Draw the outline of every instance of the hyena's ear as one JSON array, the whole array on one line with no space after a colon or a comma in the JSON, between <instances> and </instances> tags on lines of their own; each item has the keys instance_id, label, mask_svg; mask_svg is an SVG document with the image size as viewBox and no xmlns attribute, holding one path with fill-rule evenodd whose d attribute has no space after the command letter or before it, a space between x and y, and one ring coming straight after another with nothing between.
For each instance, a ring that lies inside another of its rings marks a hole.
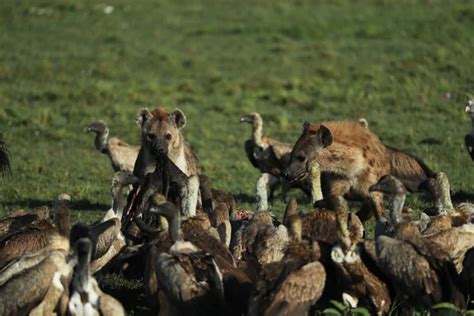
<instances>
[{"instance_id":1,"label":"hyena's ear","mask_svg":"<svg viewBox=\"0 0 474 316\"><path fill-rule=\"evenodd\" d=\"M172 114L172 118L174 121L178 129L182 129L186 124L187 120L186 121L186 117L184 114L180 109L176 109Z\"/></svg>"},{"instance_id":2,"label":"hyena's ear","mask_svg":"<svg viewBox=\"0 0 474 316\"><path fill-rule=\"evenodd\" d=\"M310 127L310 123L306 121L303 123L303 131L305 131Z\"/></svg>"},{"instance_id":3,"label":"hyena's ear","mask_svg":"<svg viewBox=\"0 0 474 316\"><path fill-rule=\"evenodd\" d=\"M152 113L147 109L149 108L143 108L141 109L140 109L135 118L137 126L141 128L143 128L145 124L149 123L150 121L153 117Z\"/></svg>"},{"instance_id":4,"label":"hyena's ear","mask_svg":"<svg viewBox=\"0 0 474 316\"><path fill-rule=\"evenodd\" d=\"M317 138L319 143L323 146L323 148L330 146L332 144L333 140L332 132L325 126L323 125L321 125L319 131L313 136Z\"/></svg>"}]
</instances>

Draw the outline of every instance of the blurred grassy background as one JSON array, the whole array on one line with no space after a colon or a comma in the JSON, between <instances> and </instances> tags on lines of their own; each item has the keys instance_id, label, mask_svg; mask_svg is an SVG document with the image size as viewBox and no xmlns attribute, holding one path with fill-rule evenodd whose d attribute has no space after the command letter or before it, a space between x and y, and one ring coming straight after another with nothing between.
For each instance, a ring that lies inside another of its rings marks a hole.
<instances>
[{"instance_id":1,"label":"blurred grassy background","mask_svg":"<svg viewBox=\"0 0 474 316\"><path fill-rule=\"evenodd\" d=\"M187 114L188 122L185 133L216 187L230 191L246 206L254 206L255 182L259 174L245 158L243 143L250 133L250 126L238 124L239 115L257 110L264 118L266 134L287 142L294 142L300 133L302 121L366 117L372 129L388 144L411 152L421 157L435 170L444 170L450 176L454 191L472 192L474 187L471 162L464 148L463 139L471 124L463 111L465 102L474 90L472 51L473 47L474 5L473 1L266 1L114 1L106 4L95 1L4 1L0 4L0 131L11 150L13 172L0 185L0 212L48 203L62 192L69 192L75 201L74 207L85 212L75 214L85 221L110 205L109 182L112 172L107 158L93 148L93 135L84 133L86 127L92 120L103 119L110 124L111 134L134 144L139 143L139 131L134 122L134 116L140 107L164 105L170 110L179 107ZM282 205L277 202L274 208L278 213Z\"/></svg>"}]
</instances>

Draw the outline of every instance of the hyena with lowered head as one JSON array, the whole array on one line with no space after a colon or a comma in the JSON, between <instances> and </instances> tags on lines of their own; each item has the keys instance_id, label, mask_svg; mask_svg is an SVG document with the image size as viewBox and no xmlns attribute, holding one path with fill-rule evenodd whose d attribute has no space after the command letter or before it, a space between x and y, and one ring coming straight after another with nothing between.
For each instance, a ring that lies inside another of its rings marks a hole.
<instances>
[{"instance_id":1,"label":"hyena with lowered head","mask_svg":"<svg viewBox=\"0 0 474 316\"><path fill-rule=\"evenodd\" d=\"M164 184L165 180L170 186L172 191L177 192L181 204L180 206L183 216L187 217L196 215L196 210L199 193L199 176L202 170L199 160L182 134L182 130L186 124L186 118L183 112L178 109L169 114L164 108L160 107L152 111L144 107L139 111L136 117L136 121L141 130L141 149L134 170L134 174L143 180L148 173L157 173L159 167L162 169L160 175L166 178L161 180Z\"/></svg>"},{"instance_id":2,"label":"hyena with lowered head","mask_svg":"<svg viewBox=\"0 0 474 316\"><path fill-rule=\"evenodd\" d=\"M382 175L390 174L399 178L408 189L413 192L419 190L420 185L426 183L433 175L432 171L418 158L402 151L385 146L376 135L356 121L324 121L314 124L305 122L303 126L303 133L297 141L290 155L290 162L284 173L288 180L293 181L301 180L308 176L308 165L315 160L319 164L322 174L322 186L324 195L342 195L349 199L363 201L362 209L358 214L362 221L366 221L373 213L377 217L383 215L384 209L382 193L369 192L369 187L376 182Z\"/></svg>"}]
</instances>

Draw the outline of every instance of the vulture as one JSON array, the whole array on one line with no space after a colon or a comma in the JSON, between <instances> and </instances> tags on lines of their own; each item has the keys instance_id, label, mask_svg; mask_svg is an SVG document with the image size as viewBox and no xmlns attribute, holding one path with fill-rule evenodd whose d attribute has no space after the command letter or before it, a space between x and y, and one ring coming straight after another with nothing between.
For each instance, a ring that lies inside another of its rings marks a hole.
<instances>
[{"instance_id":1,"label":"vulture","mask_svg":"<svg viewBox=\"0 0 474 316\"><path fill-rule=\"evenodd\" d=\"M306 213L301 213L300 216L302 220L302 232L304 238L315 241L321 241L331 245L335 244L338 240L338 236L334 232L338 230L338 223L336 213L332 208L333 204L331 201L334 197L329 197L318 201L313 204L315 208L311 211ZM361 241L364 235L364 227L357 215L353 213L349 213L349 228L351 243L356 244Z\"/></svg>"},{"instance_id":2,"label":"vulture","mask_svg":"<svg viewBox=\"0 0 474 316\"><path fill-rule=\"evenodd\" d=\"M378 315L388 314L391 306L391 300L389 290L387 286L377 275L377 271L372 272L373 266L364 262L361 252L365 251L365 243L362 245L352 241L348 223L349 215L349 208L347 202L341 195L337 197L331 197L332 210L335 209L337 220L337 233L339 241L332 249L331 258L338 270L339 279L342 284L343 290L342 299L347 306L354 308L360 304L365 306Z\"/></svg>"},{"instance_id":3,"label":"vulture","mask_svg":"<svg viewBox=\"0 0 474 316\"><path fill-rule=\"evenodd\" d=\"M92 277L90 269L90 264L92 249L92 243L87 237L83 237L76 240L74 244L74 257L76 264L73 271L72 281L69 287L69 291L70 295L68 299L67 309L69 315L77 316L82 315L102 315L106 316L125 315L124 307L119 302L111 296L104 293L100 289L96 280Z\"/></svg>"},{"instance_id":4,"label":"vulture","mask_svg":"<svg viewBox=\"0 0 474 316\"><path fill-rule=\"evenodd\" d=\"M68 288L71 281L75 260L71 260L66 251L63 252L67 261L63 264L61 259L58 269L54 275L51 283L42 302L31 311L29 315L62 315L66 314L67 308L67 297L69 293Z\"/></svg>"},{"instance_id":5,"label":"vulture","mask_svg":"<svg viewBox=\"0 0 474 316\"><path fill-rule=\"evenodd\" d=\"M155 298L158 290L157 272L152 269L159 255L169 250L174 239L178 238L177 229L184 240L191 243L199 249L212 256L213 259L222 275L223 284L225 292L225 301L226 305L231 306L231 314L240 315L246 310L247 302L253 287L251 281L243 272L236 268L234 260L227 247L219 240L219 236L215 234L210 222L207 216L203 214L181 221L181 217L174 204L168 202L162 203L155 197L149 210L150 212L164 216L167 220L169 233L174 232L173 239L158 232L158 238L151 241L148 253L145 276L145 280L148 294ZM142 228L146 224L142 223L138 226ZM150 232L150 227L145 230ZM181 223L178 230L178 223Z\"/></svg>"},{"instance_id":6,"label":"vulture","mask_svg":"<svg viewBox=\"0 0 474 316\"><path fill-rule=\"evenodd\" d=\"M389 174L380 178L378 182L370 187L369 191L382 192L391 198L391 207L388 215L387 222L389 235L381 235L376 238L376 252L378 265L392 282L398 295L402 298L409 300L414 306L428 308L434 304L444 301L449 301L461 307L465 307L465 299L458 285L458 277L448 251L430 239L423 237L417 224L404 218L401 213L406 193L401 181Z\"/></svg>"},{"instance_id":7,"label":"vulture","mask_svg":"<svg viewBox=\"0 0 474 316\"><path fill-rule=\"evenodd\" d=\"M434 178L429 180L430 181L434 182L435 193L435 209L438 216L433 216L427 228L423 233L425 235L432 235L444 230L446 230L452 227L456 227L473 222L474 216L474 208L472 204L468 203L461 203L455 207L451 200L449 179L444 172L436 172Z\"/></svg>"},{"instance_id":8,"label":"vulture","mask_svg":"<svg viewBox=\"0 0 474 316\"><path fill-rule=\"evenodd\" d=\"M115 256L116 256L125 245L125 238L121 231L121 218L126 202L122 192L125 187L139 182L138 178L127 172L119 171L114 174L111 183L111 193L113 198L112 209L101 222L94 224L90 229L90 237L93 244L93 251L91 259L90 270L94 273L100 270Z\"/></svg>"},{"instance_id":9,"label":"vulture","mask_svg":"<svg viewBox=\"0 0 474 316\"><path fill-rule=\"evenodd\" d=\"M291 151L293 147L289 144L279 142L269 137L262 135L263 123L262 119L259 113L253 112L239 118L241 123L243 122L252 124L252 134L251 138L245 142L245 150L248 158L252 165L263 173L268 173L276 177L281 176L281 171L284 166L284 161Z\"/></svg>"},{"instance_id":10,"label":"vulture","mask_svg":"<svg viewBox=\"0 0 474 316\"><path fill-rule=\"evenodd\" d=\"M0 141L0 174L4 175L6 173L9 171L10 171L11 166L10 165L10 153L6 143L1 140Z\"/></svg>"},{"instance_id":11,"label":"vulture","mask_svg":"<svg viewBox=\"0 0 474 316\"><path fill-rule=\"evenodd\" d=\"M0 241L8 235L20 229L24 229L30 225L43 220L48 220L50 215L49 209L46 207L36 208L32 213L27 213L26 211L22 210L17 211L5 217L0 220Z\"/></svg>"},{"instance_id":12,"label":"vulture","mask_svg":"<svg viewBox=\"0 0 474 316\"><path fill-rule=\"evenodd\" d=\"M273 139L262 134L263 125L263 121L259 113L252 112L239 118L241 123L248 123L252 125L252 134L250 139L246 140L245 145L245 150L247 157L253 166L260 170L261 174L257 182L257 211L268 210L268 199L272 199L274 191L280 183L282 186L282 197L285 201L287 191L293 187L297 187L301 189L307 194L311 194L308 182L291 183L284 179L282 175L282 171L288 162L290 153L293 147L289 144L280 142Z\"/></svg>"},{"instance_id":13,"label":"vulture","mask_svg":"<svg viewBox=\"0 0 474 316\"><path fill-rule=\"evenodd\" d=\"M216 228L220 239L228 248L230 243L232 231L231 227L230 218L235 219L236 215L236 203L233 197L226 192L212 188L211 186L210 179L204 175L200 175L200 186L201 198L203 206L203 211L207 213L211 222L212 226Z\"/></svg>"},{"instance_id":14,"label":"vulture","mask_svg":"<svg viewBox=\"0 0 474 316\"><path fill-rule=\"evenodd\" d=\"M301 219L296 212L296 201L291 199L286 211L285 222L288 228L291 239L285 248L283 259L271 262L263 266L260 279L257 285L257 292L251 297L248 315L308 315L311 308L322 296L326 281L326 272L324 266L318 261L320 256L320 250L318 244L302 240Z\"/></svg>"},{"instance_id":15,"label":"vulture","mask_svg":"<svg viewBox=\"0 0 474 316\"><path fill-rule=\"evenodd\" d=\"M250 219L247 225L242 225L236 233L235 242L234 241L232 252L239 265L247 274L253 282L257 282L262 267L272 262L278 262L283 258L285 249L289 241L288 229L283 225L274 226L272 214L267 211L260 211L255 213Z\"/></svg>"},{"instance_id":16,"label":"vulture","mask_svg":"<svg viewBox=\"0 0 474 316\"><path fill-rule=\"evenodd\" d=\"M471 158L471 160L474 160L474 119L473 115L474 111L474 102L471 100L469 100L465 108L465 111L469 116L471 120L471 131L467 134L465 136L465 146Z\"/></svg>"},{"instance_id":17,"label":"vulture","mask_svg":"<svg viewBox=\"0 0 474 316\"><path fill-rule=\"evenodd\" d=\"M109 130L107 124L103 121L96 121L89 125L86 131L96 133L96 135L94 143L97 150L102 153L107 155L111 162L114 171L126 171L133 174L134 165L139 153L140 147L131 145L117 138L109 138Z\"/></svg>"},{"instance_id":18,"label":"vulture","mask_svg":"<svg viewBox=\"0 0 474 316\"><path fill-rule=\"evenodd\" d=\"M9 261L26 254L33 253L42 250L62 248L65 244L69 243L70 221L70 210L68 204L70 197L61 195L56 203L55 210L56 220L56 225L54 225L48 220L39 220L9 233L2 237L0 241L0 267L5 266Z\"/></svg>"},{"instance_id":19,"label":"vulture","mask_svg":"<svg viewBox=\"0 0 474 316\"><path fill-rule=\"evenodd\" d=\"M2 269L2 280L5 274L9 275L8 279L0 281L0 315L24 315L28 314L39 315L52 315L56 307L64 288L60 281L66 262L68 248L43 251L34 255L30 254L16 259L14 263Z\"/></svg>"},{"instance_id":20,"label":"vulture","mask_svg":"<svg viewBox=\"0 0 474 316\"><path fill-rule=\"evenodd\" d=\"M223 314L230 311L225 301L223 278L222 274L213 256L199 248L191 242L183 240L181 228L181 215L174 204L168 202L154 207L153 212L163 215L169 219L168 232L171 245L168 251L157 254L156 260L153 264L158 282L158 294L160 309L160 314L171 315L188 315Z\"/></svg>"}]
</instances>

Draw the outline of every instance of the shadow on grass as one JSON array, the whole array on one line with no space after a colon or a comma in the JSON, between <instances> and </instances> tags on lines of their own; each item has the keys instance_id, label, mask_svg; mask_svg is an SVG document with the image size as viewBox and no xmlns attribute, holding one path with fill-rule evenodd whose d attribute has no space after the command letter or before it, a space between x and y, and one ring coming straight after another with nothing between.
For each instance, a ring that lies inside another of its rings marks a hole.
<instances>
[{"instance_id":1,"label":"shadow on grass","mask_svg":"<svg viewBox=\"0 0 474 316\"><path fill-rule=\"evenodd\" d=\"M424 139L423 139L419 142L420 144L433 145L440 145L443 143L439 140L434 138L426 138Z\"/></svg>"},{"instance_id":2,"label":"shadow on grass","mask_svg":"<svg viewBox=\"0 0 474 316\"><path fill-rule=\"evenodd\" d=\"M305 208L312 208L310 199L299 191L295 189L291 191L291 194L288 194L286 198L286 202L282 200L281 192L275 192L274 197L273 195L273 200L269 199L269 206L272 208L276 207L281 208L286 206L288 202L293 196L296 200L299 206ZM238 204L250 204L252 207L256 205L256 198L254 195L250 195L246 193L240 193L233 195L233 196L237 203Z\"/></svg>"},{"instance_id":3,"label":"shadow on grass","mask_svg":"<svg viewBox=\"0 0 474 316\"><path fill-rule=\"evenodd\" d=\"M105 211L109 209L110 205L99 203L91 203L89 200L83 199L79 200L72 200L70 204L71 209L75 210L88 211ZM20 200L4 202L3 204L9 206L17 206L25 208L35 208L43 206L53 207L55 201L53 200L25 199L27 200Z\"/></svg>"},{"instance_id":4,"label":"shadow on grass","mask_svg":"<svg viewBox=\"0 0 474 316\"><path fill-rule=\"evenodd\" d=\"M127 311L129 315L157 315L151 309L147 307L143 284L141 279L127 279L122 275L113 273L111 274L107 274L101 281L101 287L106 293L111 295L123 304L123 308Z\"/></svg>"},{"instance_id":5,"label":"shadow on grass","mask_svg":"<svg viewBox=\"0 0 474 316\"><path fill-rule=\"evenodd\" d=\"M241 203L245 203L252 204L256 203L256 201L255 196L250 195L245 193L240 193L233 195L234 199L240 204Z\"/></svg>"},{"instance_id":6,"label":"shadow on grass","mask_svg":"<svg viewBox=\"0 0 474 316\"><path fill-rule=\"evenodd\" d=\"M473 202L474 200L474 194L472 193L465 192L461 190L461 191L456 192L453 194L452 195L452 200L454 203L467 202Z\"/></svg>"}]
</instances>

